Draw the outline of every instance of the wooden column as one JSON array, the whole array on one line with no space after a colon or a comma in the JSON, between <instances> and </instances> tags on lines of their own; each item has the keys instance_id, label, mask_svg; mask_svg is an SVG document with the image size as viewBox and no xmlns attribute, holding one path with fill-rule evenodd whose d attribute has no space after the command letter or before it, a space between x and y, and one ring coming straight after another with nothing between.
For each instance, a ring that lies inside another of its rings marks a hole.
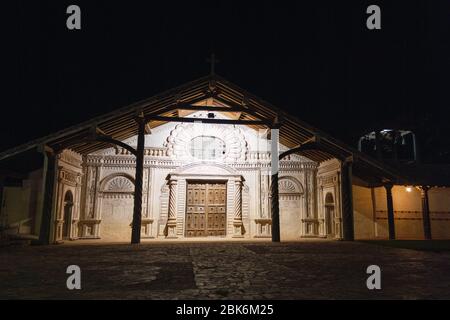
<instances>
[{"instance_id":1,"label":"wooden column","mask_svg":"<svg viewBox=\"0 0 450 320\"><path fill-rule=\"evenodd\" d=\"M272 232L272 242L280 242L280 228L279 205L278 179L279 163L279 145L278 147L279 139L279 129L275 128L276 129L271 129L271 190L271 198Z\"/></svg>"},{"instance_id":2,"label":"wooden column","mask_svg":"<svg viewBox=\"0 0 450 320\"><path fill-rule=\"evenodd\" d=\"M131 244L139 244L141 236L142 205L143 173L144 158L145 136L145 129L146 123L142 117L138 117L136 120L138 125L138 136L136 154L135 184L134 201L134 205L132 227L132 231Z\"/></svg>"},{"instance_id":3,"label":"wooden column","mask_svg":"<svg viewBox=\"0 0 450 320\"><path fill-rule=\"evenodd\" d=\"M393 185L391 184L388 184L384 185L386 191L387 209L388 226L389 232L389 239L394 241L395 237L395 226L394 211L393 206L392 189Z\"/></svg>"},{"instance_id":4,"label":"wooden column","mask_svg":"<svg viewBox=\"0 0 450 320\"><path fill-rule=\"evenodd\" d=\"M41 244L46 245L50 244L51 225L52 221L53 202L55 181L56 169L56 156L53 151L46 147L44 147L42 152L44 157L44 164L43 168L44 172L43 176L45 181L43 183L44 188L43 193L43 201L41 223L40 227L39 242Z\"/></svg>"},{"instance_id":5,"label":"wooden column","mask_svg":"<svg viewBox=\"0 0 450 320\"><path fill-rule=\"evenodd\" d=\"M353 209L352 182L352 160L346 160L342 162L341 173L341 179L342 201L342 211L343 233L343 240L348 241L354 241L354 232Z\"/></svg>"},{"instance_id":6,"label":"wooden column","mask_svg":"<svg viewBox=\"0 0 450 320\"><path fill-rule=\"evenodd\" d=\"M429 205L428 190L431 189L427 186L423 186L419 189L421 190L422 209L423 225L424 233L424 237L427 241L432 239L431 227L430 214Z\"/></svg>"}]
</instances>

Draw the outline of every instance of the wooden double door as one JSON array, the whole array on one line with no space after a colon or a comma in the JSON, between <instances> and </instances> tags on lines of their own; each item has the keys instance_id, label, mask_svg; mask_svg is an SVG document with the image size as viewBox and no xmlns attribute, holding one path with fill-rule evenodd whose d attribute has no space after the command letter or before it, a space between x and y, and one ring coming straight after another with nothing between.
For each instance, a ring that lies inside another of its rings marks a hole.
<instances>
[{"instance_id":1,"label":"wooden double door","mask_svg":"<svg viewBox=\"0 0 450 320\"><path fill-rule=\"evenodd\" d=\"M226 235L226 183L208 182L188 182L187 187L186 223L185 232L185 237L223 236Z\"/></svg>"}]
</instances>

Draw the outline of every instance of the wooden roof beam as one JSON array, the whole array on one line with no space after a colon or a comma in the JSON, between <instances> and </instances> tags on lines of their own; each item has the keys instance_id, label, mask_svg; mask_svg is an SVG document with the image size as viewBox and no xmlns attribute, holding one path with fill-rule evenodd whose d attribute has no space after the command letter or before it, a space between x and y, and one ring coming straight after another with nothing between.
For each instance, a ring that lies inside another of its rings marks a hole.
<instances>
[{"instance_id":1,"label":"wooden roof beam","mask_svg":"<svg viewBox=\"0 0 450 320\"><path fill-rule=\"evenodd\" d=\"M209 111L214 112L212 111L219 112L247 112L247 109L242 107L226 107L206 106L195 106L188 104L181 104L183 105L178 105L177 104L176 109L190 111Z\"/></svg>"},{"instance_id":2,"label":"wooden roof beam","mask_svg":"<svg viewBox=\"0 0 450 320\"><path fill-rule=\"evenodd\" d=\"M130 152L131 154L135 155L137 154L136 149L135 149L129 145L119 140L114 139L110 136L103 134L99 128L95 127L91 128L91 133L87 140L93 141L102 142L118 146L123 148Z\"/></svg>"},{"instance_id":3,"label":"wooden roof beam","mask_svg":"<svg viewBox=\"0 0 450 320\"><path fill-rule=\"evenodd\" d=\"M269 121L269 119L260 114L256 111L254 110L246 104L246 107L241 106L238 104L234 102L232 102L220 97L221 96L217 96L213 98L222 103L230 105L232 107L238 108L242 108L244 110L240 112L244 112L247 113L261 120L268 121ZM270 119L270 121L273 121L275 119Z\"/></svg>"},{"instance_id":4,"label":"wooden roof beam","mask_svg":"<svg viewBox=\"0 0 450 320\"><path fill-rule=\"evenodd\" d=\"M201 123L222 124L239 125L253 125L266 126L271 127L272 124L266 121L256 120L229 120L225 119L203 118L190 118L176 117L154 116L149 116L144 118L148 122L152 121L175 122L183 122L192 123L196 122Z\"/></svg>"}]
</instances>

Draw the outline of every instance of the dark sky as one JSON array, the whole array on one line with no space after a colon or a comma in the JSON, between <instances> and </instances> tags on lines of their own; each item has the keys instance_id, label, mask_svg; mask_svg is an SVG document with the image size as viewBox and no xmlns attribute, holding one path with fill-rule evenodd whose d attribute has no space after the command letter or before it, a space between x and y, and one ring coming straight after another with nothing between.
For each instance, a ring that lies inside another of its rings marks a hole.
<instances>
[{"instance_id":1,"label":"dark sky","mask_svg":"<svg viewBox=\"0 0 450 320\"><path fill-rule=\"evenodd\" d=\"M7 33L2 40L3 59L0 151L150 96L205 75L210 71L205 59L214 51L221 62L217 67L217 73L258 96L296 115L305 121L355 146L359 135L375 127L389 127L393 124L416 131L428 161L450 161L449 123L450 89L450 1L230 1L78 1L16 1L2 10L2 21L7 23ZM82 31L69 31L66 27L66 7L71 4L80 5L82 12ZM371 4L380 5L382 12L382 30L369 31L366 27L366 7Z\"/></svg>"}]
</instances>

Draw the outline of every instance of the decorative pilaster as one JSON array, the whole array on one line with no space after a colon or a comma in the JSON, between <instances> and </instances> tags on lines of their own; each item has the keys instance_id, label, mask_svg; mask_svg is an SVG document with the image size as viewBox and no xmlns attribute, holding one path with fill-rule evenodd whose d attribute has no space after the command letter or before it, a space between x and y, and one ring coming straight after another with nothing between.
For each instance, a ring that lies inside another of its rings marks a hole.
<instances>
[{"instance_id":1,"label":"decorative pilaster","mask_svg":"<svg viewBox=\"0 0 450 320\"><path fill-rule=\"evenodd\" d=\"M303 178L304 192L301 199L302 199L302 207L303 205L302 211L301 224L302 222L301 231L301 236L303 237L307 237L308 235L308 226L306 222L309 217L308 196L309 189L307 188L309 182L308 177L308 173L306 169L304 169L303 174Z\"/></svg>"},{"instance_id":2,"label":"decorative pilaster","mask_svg":"<svg viewBox=\"0 0 450 320\"><path fill-rule=\"evenodd\" d=\"M243 225L242 218L242 181L236 179L234 189L235 187L234 199L235 197L233 228L234 232L233 236L234 238L239 237L243 237L242 230Z\"/></svg>"},{"instance_id":3,"label":"decorative pilaster","mask_svg":"<svg viewBox=\"0 0 450 320\"><path fill-rule=\"evenodd\" d=\"M268 219L272 219L269 217L270 207L269 194L270 190L269 181L269 174L266 172L262 172L261 175L261 189L262 187L261 194L261 213L260 217L263 218Z\"/></svg>"},{"instance_id":4,"label":"decorative pilaster","mask_svg":"<svg viewBox=\"0 0 450 320\"><path fill-rule=\"evenodd\" d=\"M100 229L99 225L101 221L101 192L99 192L99 187L101 175L102 161L100 158L94 163L88 163L87 159L85 156L83 166L83 174L84 174L82 187L83 191L82 202L81 200L80 208L82 208L80 216L79 226L81 229L79 233L81 238L88 239L98 239L100 234Z\"/></svg>"},{"instance_id":5,"label":"decorative pilaster","mask_svg":"<svg viewBox=\"0 0 450 320\"><path fill-rule=\"evenodd\" d=\"M143 200L144 204L143 213L143 217L141 221L141 238L154 238L153 233L153 220L151 206L152 202L151 191L153 191L151 184L153 180L152 174L153 172L149 167L144 170L144 195Z\"/></svg>"},{"instance_id":6,"label":"decorative pilaster","mask_svg":"<svg viewBox=\"0 0 450 320\"><path fill-rule=\"evenodd\" d=\"M54 220L54 226L53 243L61 243L63 239L64 217L64 192L63 175L62 171L63 167L61 166L57 166L56 173L57 178L56 181L56 191L54 195L56 199L56 210Z\"/></svg>"},{"instance_id":7,"label":"decorative pilaster","mask_svg":"<svg viewBox=\"0 0 450 320\"><path fill-rule=\"evenodd\" d=\"M73 209L73 215L71 233L71 239L75 240L79 238L79 228L80 212L80 208L81 190L82 186L81 182L82 178L82 174L78 173L76 178L75 191L75 197L74 201L75 201Z\"/></svg>"},{"instance_id":8,"label":"decorative pilaster","mask_svg":"<svg viewBox=\"0 0 450 320\"><path fill-rule=\"evenodd\" d=\"M319 221L317 216L316 203L317 196L316 193L316 170L311 168L307 168L304 173L305 184L304 193L304 206L305 214L302 218L302 237L312 237L317 236L317 233Z\"/></svg>"},{"instance_id":9,"label":"decorative pilaster","mask_svg":"<svg viewBox=\"0 0 450 320\"><path fill-rule=\"evenodd\" d=\"M177 220L177 181L175 180L170 180L169 183L169 187L170 191L169 196L169 208L167 224L167 228L166 237L169 238L177 238L176 232Z\"/></svg>"}]
</instances>

